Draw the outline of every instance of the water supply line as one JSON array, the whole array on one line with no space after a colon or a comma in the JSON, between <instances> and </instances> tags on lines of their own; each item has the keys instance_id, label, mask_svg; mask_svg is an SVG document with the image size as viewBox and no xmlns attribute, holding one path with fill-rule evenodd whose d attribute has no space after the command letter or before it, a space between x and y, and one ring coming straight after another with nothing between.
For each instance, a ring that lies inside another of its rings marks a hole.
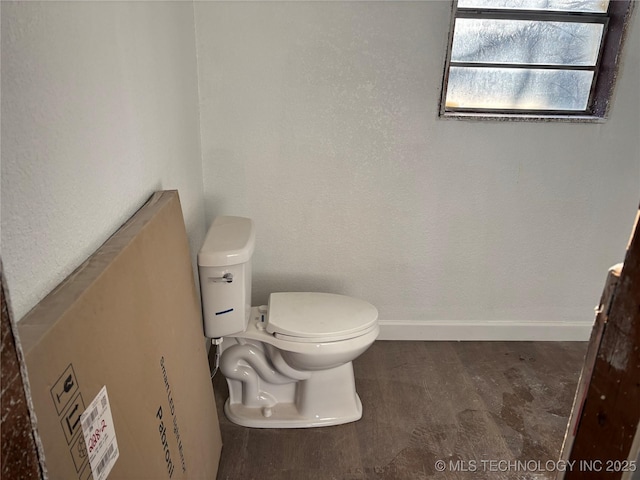
<instances>
[{"instance_id":1,"label":"water supply line","mask_svg":"<svg viewBox=\"0 0 640 480\"><path fill-rule=\"evenodd\" d=\"M219 364L221 353L221 344L223 340L222 336L217 338L211 338L212 346L215 346L214 363L214 368L211 374L211 379L213 379L219 368Z\"/></svg>"}]
</instances>

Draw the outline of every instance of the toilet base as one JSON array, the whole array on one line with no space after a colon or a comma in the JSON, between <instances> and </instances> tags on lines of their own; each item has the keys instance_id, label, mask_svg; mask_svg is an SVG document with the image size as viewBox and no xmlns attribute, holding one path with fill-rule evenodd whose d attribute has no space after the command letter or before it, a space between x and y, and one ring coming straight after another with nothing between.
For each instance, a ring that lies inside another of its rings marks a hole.
<instances>
[{"instance_id":1,"label":"toilet base","mask_svg":"<svg viewBox=\"0 0 640 480\"><path fill-rule=\"evenodd\" d=\"M352 422L360 419L362 415L362 403L356 392L352 362L330 369L313 371L308 378L284 386L293 388L281 389L282 385L275 385L258 378L256 388L251 389L251 394L241 382L227 378L230 392L229 398L226 402L224 410L227 417L232 422L242 426L258 428L304 428L337 425Z\"/></svg>"},{"instance_id":2,"label":"toilet base","mask_svg":"<svg viewBox=\"0 0 640 480\"><path fill-rule=\"evenodd\" d=\"M362 416L362 405L359 397L356 393L353 411L347 413L343 411L339 417L317 417L309 418L301 414L294 403L279 403L271 407L255 408L247 407L240 403L231 404L229 399L225 402L224 411L226 416L231 422L245 427L258 428L307 428L338 425L359 420Z\"/></svg>"}]
</instances>

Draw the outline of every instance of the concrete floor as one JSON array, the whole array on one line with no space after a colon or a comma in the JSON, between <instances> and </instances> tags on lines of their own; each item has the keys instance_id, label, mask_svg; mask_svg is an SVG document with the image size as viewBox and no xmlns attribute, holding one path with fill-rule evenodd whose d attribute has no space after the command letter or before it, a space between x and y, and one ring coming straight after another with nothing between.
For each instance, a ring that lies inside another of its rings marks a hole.
<instances>
[{"instance_id":1,"label":"concrete floor","mask_svg":"<svg viewBox=\"0 0 640 480\"><path fill-rule=\"evenodd\" d=\"M413 342L379 341L354 362L357 389L363 403L364 413L360 421L344 425L311 429L250 429L234 425L225 418L222 407L227 397L226 382L220 373L213 379L224 444L218 476L218 480L287 480L337 479L342 480L380 479L416 480L429 479L550 479L556 476L551 470L558 458L587 344L580 342Z\"/></svg>"}]
</instances>

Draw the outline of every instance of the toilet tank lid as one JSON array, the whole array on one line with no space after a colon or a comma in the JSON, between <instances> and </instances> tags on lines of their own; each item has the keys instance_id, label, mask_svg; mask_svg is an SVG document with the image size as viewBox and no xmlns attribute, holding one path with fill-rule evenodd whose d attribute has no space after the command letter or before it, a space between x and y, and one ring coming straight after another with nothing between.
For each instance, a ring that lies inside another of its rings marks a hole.
<instances>
[{"instance_id":1,"label":"toilet tank lid","mask_svg":"<svg viewBox=\"0 0 640 480\"><path fill-rule=\"evenodd\" d=\"M249 261L255 248L255 231L253 222L250 218L231 216L218 216L214 220L208 231L203 244L198 254L198 265L205 267L220 267L241 264Z\"/></svg>"}]
</instances>

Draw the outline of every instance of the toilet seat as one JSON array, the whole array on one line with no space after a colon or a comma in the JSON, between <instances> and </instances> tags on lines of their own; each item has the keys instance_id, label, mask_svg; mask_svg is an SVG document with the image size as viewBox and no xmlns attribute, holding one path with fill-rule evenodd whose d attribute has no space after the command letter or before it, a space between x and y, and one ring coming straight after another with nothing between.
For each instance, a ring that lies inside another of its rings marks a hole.
<instances>
[{"instance_id":1,"label":"toilet seat","mask_svg":"<svg viewBox=\"0 0 640 480\"><path fill-rule=\"evenodd\" d=\"M374 306L362 300L342 295L313 292L287 292L270 294L266 330L278 339L297 342L313 342L318 343L345 340L367 334L377 327L378 312Z\"/></svg>"}]
</instances>

